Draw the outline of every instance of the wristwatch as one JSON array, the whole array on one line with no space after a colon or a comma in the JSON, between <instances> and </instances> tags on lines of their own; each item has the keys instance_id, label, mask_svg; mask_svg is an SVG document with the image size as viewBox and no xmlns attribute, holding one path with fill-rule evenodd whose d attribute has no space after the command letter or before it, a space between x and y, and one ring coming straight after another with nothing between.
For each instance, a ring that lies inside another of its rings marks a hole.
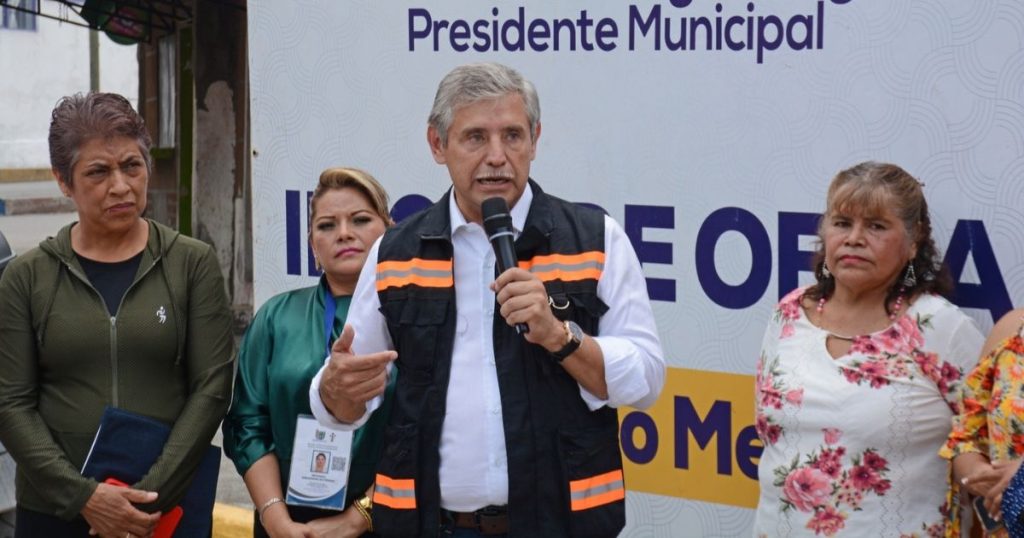
<instances>
[{"instance_id":1,"label":"wristwatch","mask_svg":"<svg viewBox=\"0 0 1024 538\"><path fill-rule=\"evenodd\" d=\"M564 346L557 351L549 353L555 360L560 363L567 357L576 351L580 346L585 335L579 325L572 321L565 321L564 325L566 332L566 342Z\"/></svg>"}]
</instances>

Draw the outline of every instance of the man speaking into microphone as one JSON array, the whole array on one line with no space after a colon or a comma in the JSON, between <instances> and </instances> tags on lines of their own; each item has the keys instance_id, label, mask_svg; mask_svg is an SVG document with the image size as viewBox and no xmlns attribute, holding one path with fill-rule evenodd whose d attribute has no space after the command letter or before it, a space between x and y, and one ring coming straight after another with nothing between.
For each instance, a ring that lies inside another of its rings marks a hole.
<instances>
[{"instance_id":1,"label":"man speaking into microphone","mask_svg":"<svg viewBox=\"0 0 1024 538\"><path fill-rule=\"evenodd\" d=\"M664 383L665 365L640 264L622 228L605 214L548 195L528 176L541 132L539 100L534 86L513 69L490 62L457 67L441 80L428 121L427 138L434 161L447 167L453 186L441 200L386 232L370 252L354 294L346 328L310 388L311 409L322 424L355 429L378 407L389 376L398 371L392 406L376 476L372 510L373 531L382 536L616 536L625 524L625 483L618 441L617 406L647 407L655 401ZM496 272L496 258L484 228L483 201L496 197L503 199L510 215L516 267Z\"/></svg>"}]
</instances>

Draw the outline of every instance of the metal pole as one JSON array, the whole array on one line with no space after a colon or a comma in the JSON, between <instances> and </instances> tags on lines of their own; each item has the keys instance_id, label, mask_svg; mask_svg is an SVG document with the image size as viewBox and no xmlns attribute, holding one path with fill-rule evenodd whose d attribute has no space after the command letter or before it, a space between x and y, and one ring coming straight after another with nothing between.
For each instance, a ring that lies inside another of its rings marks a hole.
<instances>
[{"instance_id":1,"label":"metal pole","mask_svg":"<svg viewBox=\"0 0 1024 538\"><path fill-rule=\"evenodd\" d=\"M93 92L99 92L99 86L100 61L99 54L99 34L98 30L90 29L89 34L89 48L90 70L90 90Z\"/></svg>"}]
</instances>

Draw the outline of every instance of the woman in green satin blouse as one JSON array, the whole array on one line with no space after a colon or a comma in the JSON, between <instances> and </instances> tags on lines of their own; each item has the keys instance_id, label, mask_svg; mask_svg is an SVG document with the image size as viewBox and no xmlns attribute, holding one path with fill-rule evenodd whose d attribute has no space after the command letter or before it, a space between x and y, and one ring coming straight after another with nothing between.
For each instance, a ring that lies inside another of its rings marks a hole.
<instances>
[{"instance_id":1,"label":"woman in green satin blouse","mask_svg":"<svg viewBox=\"0 0 1024 538\"><path fill-rule=\"evenodd\" d=\"M254 537L360 536L372 525L364 503L352 504L372 485L385 413L378 413L354 435L345 511L339 512L284 504L298 415L311 413L307 396L310 382L322 365L329 348L325 318L334 309L331 342L338 336L344 324L355 283L372 245L391 223L386 192L370 174L352 168L331 168L324 171L310 201L309 239L316 262L323 272L319 285L278 294L259 309L242 342L232 406L223 424L225 450L244 479L256 508Z\"/></svg>"}]
</instances>

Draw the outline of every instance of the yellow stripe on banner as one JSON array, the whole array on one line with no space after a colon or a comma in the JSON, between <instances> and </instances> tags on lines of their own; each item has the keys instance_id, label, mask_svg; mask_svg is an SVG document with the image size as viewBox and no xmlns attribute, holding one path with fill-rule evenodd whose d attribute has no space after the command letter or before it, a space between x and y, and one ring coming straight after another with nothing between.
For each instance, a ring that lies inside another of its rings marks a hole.
<instances>
[{"instance_id":1,"label":"yellow stripe on banner","mask_svg":"<svg viewBox=\"0 0 1024 538\"><path fill-rule=\"evenodd\" d=\"M623 407L619 409L624 470L629 490L748 508L756 507L758 496L757 467L762 446L754 427L754 376L669 367L664 388L659 398L646 412Z\"/></svg>"}]
</instances>

